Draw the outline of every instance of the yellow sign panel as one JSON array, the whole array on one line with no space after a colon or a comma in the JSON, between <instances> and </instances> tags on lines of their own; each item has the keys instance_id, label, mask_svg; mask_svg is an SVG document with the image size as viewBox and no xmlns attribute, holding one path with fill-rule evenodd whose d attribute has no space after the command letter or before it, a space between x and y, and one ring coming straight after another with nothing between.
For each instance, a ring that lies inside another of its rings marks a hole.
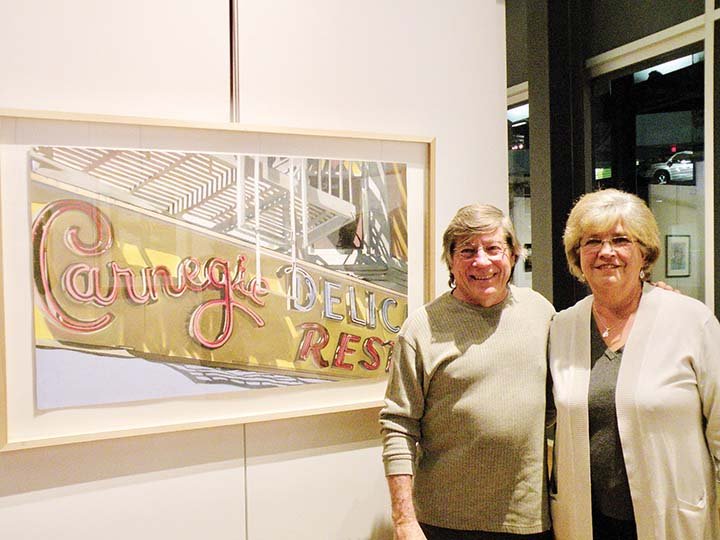
<instances>
[{"instance_id":1,"label":"yellow sign panel","mask_svg":"<svg viewBox=\"0 0 720 540\"><path fill-rule=\"evenodd\" d=\"M407 296L307 263L301 263L244 242L230 240L185 224L33 181L31 187L34 264L36 345L123 353L166 361L310 374L331 378L381 377L387 370L395 337L407 313Z\"/></svg>"}]
</instances>

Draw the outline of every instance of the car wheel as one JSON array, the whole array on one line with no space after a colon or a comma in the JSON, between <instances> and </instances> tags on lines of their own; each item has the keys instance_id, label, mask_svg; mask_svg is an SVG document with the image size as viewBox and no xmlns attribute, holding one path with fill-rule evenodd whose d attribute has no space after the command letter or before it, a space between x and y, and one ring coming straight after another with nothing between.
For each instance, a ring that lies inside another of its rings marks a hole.
<instances>
[{"instance_id":1,"label":"car wheel","mask_svg":"<svg viewBox=\"0 0 720 540\"><path fill-rule=\"evenodd\" d=\"M655 181L659 184L665 184L667 183L669 179L669 175L668 171L660 170L655 173L654 176Z\"/></svg>"}]
</instances>

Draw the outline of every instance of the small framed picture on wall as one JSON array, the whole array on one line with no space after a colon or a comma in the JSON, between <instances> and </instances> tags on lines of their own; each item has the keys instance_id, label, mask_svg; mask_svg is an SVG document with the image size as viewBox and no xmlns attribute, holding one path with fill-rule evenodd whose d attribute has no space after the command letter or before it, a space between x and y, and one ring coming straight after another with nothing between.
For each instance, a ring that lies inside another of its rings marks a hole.
<instances>
[{"instance_id":1,"label":"small framed picture on wall","mask_svg":"<svg viewBox=\"0 0 720 540\"><path fill-rule=\"evenodd\" d=\"M688 277L690 274L690 235L666 235L666 277Z\"/></svg>"}]
</instances>

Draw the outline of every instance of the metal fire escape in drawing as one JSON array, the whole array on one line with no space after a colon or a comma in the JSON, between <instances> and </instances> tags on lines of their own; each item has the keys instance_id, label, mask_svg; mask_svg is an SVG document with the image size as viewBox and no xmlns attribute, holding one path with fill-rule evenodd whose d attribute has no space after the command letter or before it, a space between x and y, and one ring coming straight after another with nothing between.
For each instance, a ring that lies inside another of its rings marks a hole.
<instances>
[{"instance_id":1,"label":"metal fire escape in drawing","mask_svg":"<svg viewBox=\"0 0 720 540\"><path fill-rule=\"evenodd\" d=\"M362 161L198 153L168 151L110 150L97 148L39 147L32 152L34 172L92 191L101 183L104 191L117 200L192 223L215 232L244 240L280 252L404 292L407 284L407 234L404 175L397 165Z\"/></svg>"}]
</instances>

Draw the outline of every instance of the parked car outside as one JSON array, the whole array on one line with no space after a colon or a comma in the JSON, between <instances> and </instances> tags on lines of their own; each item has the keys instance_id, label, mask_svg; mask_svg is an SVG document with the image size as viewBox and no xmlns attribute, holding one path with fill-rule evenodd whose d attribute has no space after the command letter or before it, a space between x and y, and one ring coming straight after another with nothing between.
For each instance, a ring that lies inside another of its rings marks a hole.
<instances>
[{"instance_id":1,"label":"parked car outside","mask_svg":"<svg viewBox=\"0 0 720 540\"><path fill-rule=\"evenodd\" d=\"M660 184L675 183L695 183L695 162L703 159L701 152L683 151L674 153L669 159L662 161L653 161L640 166L638 172L639 176L650 179L654 183Z\"/></svg>"}]
</instances>

